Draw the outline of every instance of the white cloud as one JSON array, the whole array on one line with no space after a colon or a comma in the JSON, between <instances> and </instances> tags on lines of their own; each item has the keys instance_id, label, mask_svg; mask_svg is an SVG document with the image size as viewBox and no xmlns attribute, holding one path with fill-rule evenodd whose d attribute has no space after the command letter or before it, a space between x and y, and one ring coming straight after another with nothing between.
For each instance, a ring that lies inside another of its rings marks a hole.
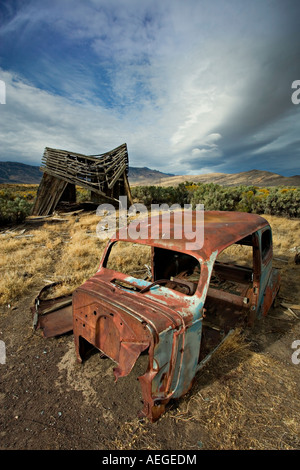
<instances>
[{"instance_id":1,"label":"white cloud","mask_svg":"<svg viewBox=\"0 0 300 470\"><path fill-rule=\"evenodd\" d=\"M113 129L119 129L119 118L111 111L107 111L90 103L79 105L64 97L56 96L25 83L19 78L8 72L2 72L0 76L4 77L7 89L7 101L5 106L1 107L0 122L1 120L0 135L2 145L6 150L8 158L27 160L38 163L45 146L67 149L82 152L90 150L90 153L109 150L113 142ZM119 142L115 139L116 145Z\"/></svg>"},{"instance_id":2,"label":"white cloud","mask_svg":"<svg viewBox=\"0 0 300 470\"><path fill-rule=\"evenodd\" d=\"M128 0L72 1L54 0L41 3L34 1L22 6L14 18L3 26L0 35L4 38L10 34L27 39L39 36L38 32L46 25L63 42L61 56L51 55L50 48L43 48L31 80L26 79L26 71L19 74L17 64L12 64L10 71L0 70L0 78L7 83L7 105L0 107L0 135L2 146L1 159L9 158L39 164L44 147L49 146L92 154L106 151L124 142L128 144L130 164L134 166L147 166L169 172L186 173L220 165L222 157L234 162L231 150L237 155L239 148L249 146L257 134L255 124L259 123L261 140L270 135L270 121L275 115L277 120L276 132L280 142L287 144L279 134L286 129L285 115L279 106L273 108L261 100L267 84L263 82L264 75L269 79L273 71L282 72L276 66L276 49L272 42L280 30L280 9L256 2L241 6L240 1L216 2L189 0L185 2L175 0L153 1ZM103 84L105 80L111 104L107 98ZM258 137L254 152L260 153ZM37 78L43 83L45 89L39 89Z\"/></svg>"}]
</instances>

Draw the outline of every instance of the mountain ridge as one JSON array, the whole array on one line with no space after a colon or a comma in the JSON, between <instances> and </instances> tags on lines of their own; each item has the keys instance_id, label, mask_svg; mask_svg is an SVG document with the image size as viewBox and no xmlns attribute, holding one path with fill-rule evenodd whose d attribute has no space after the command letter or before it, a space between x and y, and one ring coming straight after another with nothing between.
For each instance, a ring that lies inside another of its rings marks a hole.
<instances>
[{"instance_id":1,"label":"mountain ridge","mask_svg":"<svg viewBox=\"0 0 300 470\"><path fill-rule=\"evenodd\" d=\"M39 166L30 165L18 162L0 162L0 184L39 184L42 177L42 172ZM154 179L169 177L173 177L174 175L170 173L165 173L145 167L129 167L128 177L130 181L140 183Z\"/></svg>"},{"instance_id":2,"label":"mountain ridge","mask_svg":"<svg viewBox=\"0 0 300 470\"><path fill-rule=\"evenodd\" d=\"M175 186L181 183L188 181L196 183L213 183L225 186L249 185L262 186L300 186L300 175L288 176L288 177L268 171L254 169L242 172L230 174L226 173L211 173L196 175L174 175L170 173L165 173L146 167L129 167L128 177L131 186L142 185ZM17 162L0 162L0 184L39 184L42 176L42 172L39 166L30 165Z\"/></svg>"},{"instance_id":3,"label":"mountain ridge","mask_svg":"<svg viewBox=\"0 0 300 470\"><path fill-rule=\"evenodd\" d=\"M161 186L175 186L183 182L204 183L213 183L225 186L251 185L260 186L300 186L300 175L288 176L282 176L282 175L264 170L258 170L255 169L232 174L224 173L210 173L199 175L184 175L171 177L160 179L159 184Z\"/></svg>"}]
</instances>

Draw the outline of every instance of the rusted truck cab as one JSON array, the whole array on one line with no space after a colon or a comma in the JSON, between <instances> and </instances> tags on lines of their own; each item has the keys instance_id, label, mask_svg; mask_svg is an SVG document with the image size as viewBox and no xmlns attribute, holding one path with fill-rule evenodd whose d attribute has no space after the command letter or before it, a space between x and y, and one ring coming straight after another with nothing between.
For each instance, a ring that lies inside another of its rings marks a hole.
<instances>
[{"instance_id":1,"label":"rusted truck cab","mask_svg":"<svg viewBox=\"0 0 300 470\"><path fill-rule=\"evenodd\" d=\"M203 240L198 248L188 249L189 234L185 233L181 238L174 238L175 226L171 224L170 236L166 239L162 231L160 216L142 222L148 227L156 225L156 238L139 239L116 236L107 243L98 272L73 292L73 328L77 360L83 362L88 347L93 346L117 364L114 370L116 380L129 374L141 353L149 355L148 369L139 378L144 406L140 413L154 422L164 412L166 404L172 399L180 397L189 390L197 373L206 363L216 349L235 328L251 325L267 313L279 289L280 279L278 271L272 267L272 233L268 222L260 216L246 213L208 211L204 213L203 227ZM132 258L137 262L132 269ZM244 257L243 249L248 252Z\"/></svg>"}]
</instances>

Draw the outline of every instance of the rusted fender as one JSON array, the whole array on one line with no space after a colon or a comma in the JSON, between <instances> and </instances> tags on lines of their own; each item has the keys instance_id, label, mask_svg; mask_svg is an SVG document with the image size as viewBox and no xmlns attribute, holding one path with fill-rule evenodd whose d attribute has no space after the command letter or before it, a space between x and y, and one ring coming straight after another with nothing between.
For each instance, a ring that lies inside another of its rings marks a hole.
<instances>
[{"instance_id":1,"label":"rusted fender","mask_svg":"<svg viewBox=\"0 0 300 470\"><path fill-rule=\"evenodd\" d=\"M56 297L58 298L46 299L42 298L46 291L58 284L58 282L45 286L39 293L34 302L34 304L31 309L33 324L33 331L41 329L44 337L46 338L58 336L67 333L72 332L73 328L72 301L72 294Z\"/></svg>"}]
</instances>

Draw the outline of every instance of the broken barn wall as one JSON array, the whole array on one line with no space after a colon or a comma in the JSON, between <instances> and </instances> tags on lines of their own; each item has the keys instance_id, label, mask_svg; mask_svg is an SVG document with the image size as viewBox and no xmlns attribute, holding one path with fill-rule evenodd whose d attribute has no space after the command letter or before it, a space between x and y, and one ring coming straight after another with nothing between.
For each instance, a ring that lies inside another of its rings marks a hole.
<instances>
[{"instance_id":1,"label":"broken barn wall","mask_svg":"<svg viewBox=\"0 0 300 470\"><path fill-rule=\"evenodd\" d=\"M42 180L39 187L36 200L32 211L32 215L47 215L54 211L59 201L76 202L76 185L80 186L90 191L92 201L97 203L106 202L116 204L121 195L126 195L129 200L129 204L133 204L128 178L128 160L127 145L123 144L112 151L103 154L91 156L46 147L43 156L41 169L44 173Z\"/></svg>"}]
</instances>

